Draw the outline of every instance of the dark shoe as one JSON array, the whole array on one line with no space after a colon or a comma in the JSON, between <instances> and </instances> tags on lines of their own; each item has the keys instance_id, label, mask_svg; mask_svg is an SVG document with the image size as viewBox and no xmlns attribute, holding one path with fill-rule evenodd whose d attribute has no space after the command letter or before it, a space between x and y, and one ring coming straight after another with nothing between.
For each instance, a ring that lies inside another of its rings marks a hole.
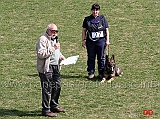
<instances>
[{"instance_id":1,"label":"dark shoe","mask_svg":"<svg viewBox=\"0 0 160 119\"><path fill-rule=\"evenodd\" d=\"M65 113L67 111L61 108L57 107L58 108L51 108L51 110L53 113L57 112L57 113L61 112Z\"/></svg>"},{"instance_id":2,"label":"dark shoe","mask_svg":"<svg viewBox=\"0 0 160 119\"><path fill-rule=\"evenodd\" d=\"M52 112L44 112L46 113L42 113L42 116L55 117L57 117L57 114L55 114Z\"/></svg>"}]
</instances>

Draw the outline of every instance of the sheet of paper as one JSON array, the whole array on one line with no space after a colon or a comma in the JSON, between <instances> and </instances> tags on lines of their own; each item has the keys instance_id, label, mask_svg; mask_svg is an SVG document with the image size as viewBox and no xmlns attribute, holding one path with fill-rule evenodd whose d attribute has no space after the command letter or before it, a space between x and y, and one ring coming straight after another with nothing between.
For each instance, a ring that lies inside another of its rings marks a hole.
<instances>
[{"instance_id":1,"label":"sheet of paper","mask_svg":"<svg viewBox=\"0 0 160 119\"><path fill-rule=\"evenodd\" d=\"M79 57L79 55L75 56L73 56L69 57L64 60L61 61L60 65L65 65L76 64L77 61Z\"/></svg>"}]
</instances>

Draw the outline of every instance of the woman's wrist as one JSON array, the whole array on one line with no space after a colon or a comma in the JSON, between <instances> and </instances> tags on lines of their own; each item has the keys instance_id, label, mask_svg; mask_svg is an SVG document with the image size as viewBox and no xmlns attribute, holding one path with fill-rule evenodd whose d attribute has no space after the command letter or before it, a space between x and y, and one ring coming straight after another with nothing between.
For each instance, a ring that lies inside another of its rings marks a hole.
<instances>
[{"instance_id":1,"label":"woman's wrist","mask_svg":"<svg viewBox=\"0 0 160 119\"><path fill-rule=\"evenodd\" d=\"M109 40L106 40L106 43L109 44L110 44Z\"/></svg>"},{"instance_id":2,"label":"woman's wrist","mask_svg":"<svg viewBox=\"0 0 160 119\"><path fill-rule=\"evenodd\" d=\"M86 41L86 39L82 39L82 43L84 41Z\"/></svg>"}]
</instances>

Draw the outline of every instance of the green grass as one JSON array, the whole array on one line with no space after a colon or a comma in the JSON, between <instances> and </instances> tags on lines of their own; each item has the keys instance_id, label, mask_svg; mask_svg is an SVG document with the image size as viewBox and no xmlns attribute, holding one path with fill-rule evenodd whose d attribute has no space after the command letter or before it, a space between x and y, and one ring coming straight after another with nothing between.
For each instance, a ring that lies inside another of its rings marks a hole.
<instances>
[{"instance_id":1,"label":"green grass","mask_svg":"<svg viewBox=\"0 0 160 119\"><path fill-rule=\"evenodd\" d=\"M92 81L86 79L87 74L86 69L86 62L87 58L86 49L81 47L81 36L82 22L85 16L90 15L90 10L91 6L94 2L90 0L85 1L81 0L0 0L0 19L0 67L0 118L9 119L17 119L21 118L26 119L34 119L45 118L40 116L41 112L41 90L40 83L36 68L36 56L35 45L40 35L42 35L45 31L46 26L50 23L56 23L59 29L59 38L61 45L61 52L67 57L74 55L80 55L80 57L75 65L63 66L61 71L62 79L62 90L59 102L61 107L65 108L68 112L64 114L59 113L57 119L63 118L64 119L94 119L98 118L105 119L144 119L153 118L158 119L160 116L160 77L160 39L160 1L158 0L97 0L101 7L100 13L106 17L109 23L110 37L110 53L115 55L117 63L123 70L124 74L122 77L118 77L110 84L106 83L101 85L97 79ZM154 114L150 117L143 116L142 111L146 109L150 109L154 111Z\"/></svg>"}]
</instances>

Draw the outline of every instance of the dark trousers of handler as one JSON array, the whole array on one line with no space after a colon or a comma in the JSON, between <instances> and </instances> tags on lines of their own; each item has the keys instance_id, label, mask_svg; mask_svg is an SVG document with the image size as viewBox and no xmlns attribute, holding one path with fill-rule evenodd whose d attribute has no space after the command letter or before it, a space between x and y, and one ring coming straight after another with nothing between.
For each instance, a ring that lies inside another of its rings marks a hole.
<instances>
[{"instance_id":1,"label":"dark trousers of handler","mask_svg":"<svg viewBox=\"0 0 160 119\"><path fill-rule=\"evenodd\" d=\"M104 38L101 39L96 41L86 40L86 44L88 57L87 63L88 67L87 68L88 74L94 74L95 70L95 62L96 56L97 54L98 66L98 71L99 75L102 75L104 70L105 60L105 55L104 57L105 53L106 44L105 46L106 42L106 39Z\"/></svg>"},{"instance_id":2,"label":"dark trousers of handler","mask_svg":"<svg viewBox=\"0 0 160 119\"><path fill-rule=\"evenodd\" d=\"M61 84L60 75L59 66L57 65L50 65L49 68L49 72L45 73L46 74L40 73L39 72L40 81L41 79L42 95L42 112L50 112L50 109L53 108L58 107L58 101L60 94L61 88Z\"/></svg>"}]
</instances>

